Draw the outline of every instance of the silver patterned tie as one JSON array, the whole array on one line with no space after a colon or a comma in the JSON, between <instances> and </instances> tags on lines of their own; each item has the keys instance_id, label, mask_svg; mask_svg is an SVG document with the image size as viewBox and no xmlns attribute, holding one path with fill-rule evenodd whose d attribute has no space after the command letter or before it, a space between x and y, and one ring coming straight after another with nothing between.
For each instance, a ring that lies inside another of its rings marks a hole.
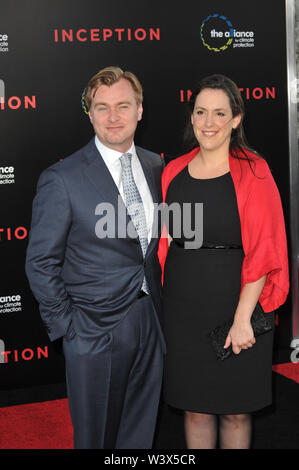
<instances>
[{"instance_id":1,"label":"silver patterned tie","mask_svg":"<svg viewBox=\"0 0 299 470\"><path fill-rule=\"evenodd\" d=\"M144 258L145 256L148 245L148 239L146 219L144 208L141 197L134 179L132 169L131 162L132 154L126 153L120 157L121 165L121 179L126 200L126 207L139 237L140 242ZM144 278L142 288L147 293L149 293L147 282L145 276Z\"/></svg>"}]
</instances>

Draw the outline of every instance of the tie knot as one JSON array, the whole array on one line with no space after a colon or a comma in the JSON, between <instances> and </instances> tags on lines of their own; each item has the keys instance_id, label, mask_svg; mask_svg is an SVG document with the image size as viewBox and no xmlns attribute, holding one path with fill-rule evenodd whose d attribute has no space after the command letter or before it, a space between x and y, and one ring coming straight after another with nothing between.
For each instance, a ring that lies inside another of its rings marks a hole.
<instances>
[{"instance_id":1,"label":"tie knot","mask_svg":"<svg viewBox=\"0 0 299 470\"><path fill-rule=\"evenodd\" d=\"M126 167L130 167L131 165L132 154L130 153L124 153L120 158L121 164L124 168L124 166Z\"/></svg>"}]
</instances>

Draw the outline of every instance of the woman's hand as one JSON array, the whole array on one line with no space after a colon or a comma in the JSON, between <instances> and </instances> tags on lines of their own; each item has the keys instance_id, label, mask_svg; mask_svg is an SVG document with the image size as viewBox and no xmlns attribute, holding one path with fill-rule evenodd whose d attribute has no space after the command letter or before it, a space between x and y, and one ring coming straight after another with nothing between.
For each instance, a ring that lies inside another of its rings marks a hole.
<instances>
[{"instance_id":1,"label":"woman's hand","mask_svg":"<svg viewBox=\"0 0 299 470\"><path fill-rule=\"evenodd\" d=\"M232 349L235 354L239 354L242 349L246 349L251 348L256 341L254 335L250 320L238 319L235 318L234 322L228 334L224 347L225 349L232 345Z\"/></svg>"},{"instance_id":2,"label":"woman's hand","mask_svg":"<svg viewBox=\"0 0 299 470\"><path fill-rule=\"evenodd\" d=\"M251 348L256 341L255 340L253 331L250 320L261 293L266 281L266 274L256 281L251 283L246 283L242 290L237 308L235 314L233 324L227 336L224 348L228 348L232 344L232 349L235 354L239 354L241 350Z\"/></svg>"}]
</instances>

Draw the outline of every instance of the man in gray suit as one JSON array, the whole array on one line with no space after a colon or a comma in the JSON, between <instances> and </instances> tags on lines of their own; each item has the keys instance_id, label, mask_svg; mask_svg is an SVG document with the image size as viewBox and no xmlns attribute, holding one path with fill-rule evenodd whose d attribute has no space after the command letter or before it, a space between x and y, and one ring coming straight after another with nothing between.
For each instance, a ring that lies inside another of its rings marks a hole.
<instances>
[{"instance_id":1,"label":"man in gray suit","mask_svg":"<svg viewBox=\"0 0 299 470\"><path fill-rule=\"evenodd\" d=\"M160 184L163 162L160 156L134 145L134 135L138 122L142 117L142 88L137 78L131 72L123 72L119 67L106 67L89 80L84 97L95 135L87 145L72 155L46 169L40 177L33 205L32 219L26 263L26 272L33 292L40 306L40 313L51 341L63 336L63 347L66 365L66 377L70 411L74 429L74 448L151 448L153 439L161 386L163 356L165 345L160 323L161 309L161 270L157 255L158 235L154 229L155 209L162 199Z\"/></svg>"}]
</instances>

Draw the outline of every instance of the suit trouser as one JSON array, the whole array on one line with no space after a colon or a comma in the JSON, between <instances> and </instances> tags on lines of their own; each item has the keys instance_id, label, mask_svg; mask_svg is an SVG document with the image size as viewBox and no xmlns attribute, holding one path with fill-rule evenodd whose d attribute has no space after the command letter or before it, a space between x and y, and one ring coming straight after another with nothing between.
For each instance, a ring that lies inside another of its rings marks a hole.
<instances>
[{"instance_id":1,"label":"suit trouser","mask_svg":"<svg viewBox=\"0 0 299 470\"><path fill-rule=\"evenodd\" d=\"M136 300L124 318L110 331L101 333L95 339L83 338L76 334L68 335L63 342L66 365L66 377L70 412L74 429L74 447L78 449L98 449L102 448L113 449L144 449L151 448L154 434L162 379L163 357L157 326L150 297L145 296Z\"/></svg>"}]
</instances>

